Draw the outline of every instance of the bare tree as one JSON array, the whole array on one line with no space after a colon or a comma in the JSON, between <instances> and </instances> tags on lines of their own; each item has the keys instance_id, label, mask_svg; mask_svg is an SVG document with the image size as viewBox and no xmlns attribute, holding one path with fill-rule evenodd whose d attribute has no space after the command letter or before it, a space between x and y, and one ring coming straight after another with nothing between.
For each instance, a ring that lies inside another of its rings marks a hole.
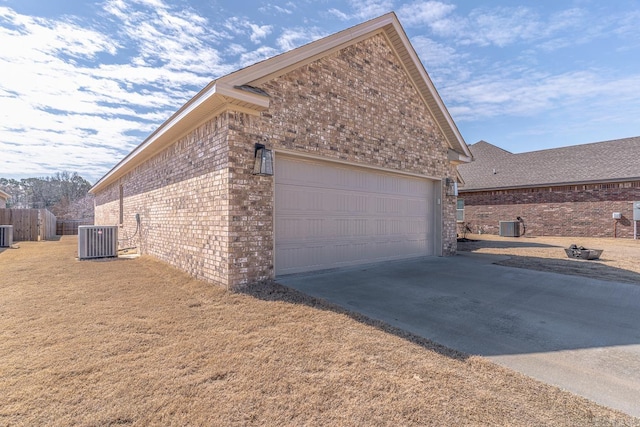
<instances>
[{"instance_id":1,"label":"bare tree","mask_svg":"<svg viewBox=\"0 0 640 427\"><path fill-rule=\"evenodd\" d=\"M0 178L0 188L12 196L7 206L17 208L45 208L50 210L59 218L79 219L93 217L93 200L88 194L91 184L75 172L58 172L51 177L29 178L19 180Z\"/></svg>"}]
</instances>

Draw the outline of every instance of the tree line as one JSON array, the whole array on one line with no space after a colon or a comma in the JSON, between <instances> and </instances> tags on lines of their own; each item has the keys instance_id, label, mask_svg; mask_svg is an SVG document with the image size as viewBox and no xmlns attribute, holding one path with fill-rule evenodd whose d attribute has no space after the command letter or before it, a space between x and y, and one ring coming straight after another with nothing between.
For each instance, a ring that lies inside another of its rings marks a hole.
<instances>
[{"instance_id":1,"label":"tree line","mask_svg":"<svg viewBox=\"0 0 640 427\"><path fill-rule=\"evenodd\" d=\"M64 171L48 177L28 178L18 180L14 179L0 178L0 188L11 196L7 204L7 208L30 209L49 209L58 219L85 219L93 217L93 198L87 193L93 185L78 174Z\"/></svg>"}]
</instances>

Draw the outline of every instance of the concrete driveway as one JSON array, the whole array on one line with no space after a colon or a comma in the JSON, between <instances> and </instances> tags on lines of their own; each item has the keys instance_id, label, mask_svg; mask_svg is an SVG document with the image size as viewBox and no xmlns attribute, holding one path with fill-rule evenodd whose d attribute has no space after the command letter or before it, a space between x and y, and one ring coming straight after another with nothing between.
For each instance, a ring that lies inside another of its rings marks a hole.
<instances>
[{"instance_id":1,"label":"concrete driveway","mask_svg":"<svg viewBox=\"0 0 640 427\"><path fill-rule=\"evenodd\" d=\"M466 353L484 356L502 365L583 396L603 405L640 417L640 285L600 281L587 278L492 265L497 256L466 253L453 257L392 262L304 275L279 277L278 282L313 296L319 297Z\"/></svg>"}]
</instances>

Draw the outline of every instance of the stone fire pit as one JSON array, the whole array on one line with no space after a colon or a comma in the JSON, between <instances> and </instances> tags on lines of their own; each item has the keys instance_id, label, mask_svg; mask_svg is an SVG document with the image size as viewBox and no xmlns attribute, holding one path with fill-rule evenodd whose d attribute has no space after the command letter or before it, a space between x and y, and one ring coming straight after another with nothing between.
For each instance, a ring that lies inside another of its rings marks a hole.
<instances>
[{"instance_id":1,"label":"stone fire pit","mask_svg":"<svg viewBox=\"0 0 640 427\"><path fill-rule=\"evenodd\" d=\"M570 258L591 260L599 258L603 251L599 249L589 249L573 244L567 249L565 249L566 255Z\"/></svg>"}]
</instances>

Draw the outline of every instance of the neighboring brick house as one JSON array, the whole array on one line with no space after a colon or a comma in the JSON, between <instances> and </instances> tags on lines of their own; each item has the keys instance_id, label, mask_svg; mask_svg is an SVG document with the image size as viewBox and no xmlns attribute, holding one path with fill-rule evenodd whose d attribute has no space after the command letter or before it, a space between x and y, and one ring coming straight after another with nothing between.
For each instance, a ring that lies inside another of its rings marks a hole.
<instances>
[{"instance_id":1,"label":"neighboring brick house","mask_svg":"<svg viewBox=\"0 0 640 427\"><path fill-rule=\"evenodd\" d=\"M0 208L6 208L7 202L7 201L10 197L10 195L5 192L1 190L0 191Z\"/></svg>"},{"instance_id":2,"label":"neighboring brick house","mask_svg":"<svg viewBox=\"0 0 640 427\"><path fill-rule=\"evenodd\" d=\"M151 254L201 279L228 286L273 279L278 275L388 260L431 255L454 255L456 250L456 197L448 190L456 175L456 164L470 160L470 152L435 89L395 15L391 13L230 74L210 83L94 185L96 223L100 225L121 225L121 236L129 237L142 253ZM256 144L263 144L273 154L273 176L253 175ZM136 213L141 220L137 235Z\"/></svg>"},{"instance_id":3,"label":"neighboring brick house","mask_svg":"<svg viewBox=\"0 0 640 427\"><path fill-rule=\"evenodd\" d=\"M469 146L474 158L473 162L460 166L458 170L464 183L459 190L459 206L464 223L475 233L480 232L499 234L499 221L514 221L519 217L523 218L527 235L548 236L604 237L634 238L633 201L640 201L640 137L630 138L530 152L513 154L483 141ZM620 219L613 219L614 213L620 213Z\"/></svg>"}]
</instances>

